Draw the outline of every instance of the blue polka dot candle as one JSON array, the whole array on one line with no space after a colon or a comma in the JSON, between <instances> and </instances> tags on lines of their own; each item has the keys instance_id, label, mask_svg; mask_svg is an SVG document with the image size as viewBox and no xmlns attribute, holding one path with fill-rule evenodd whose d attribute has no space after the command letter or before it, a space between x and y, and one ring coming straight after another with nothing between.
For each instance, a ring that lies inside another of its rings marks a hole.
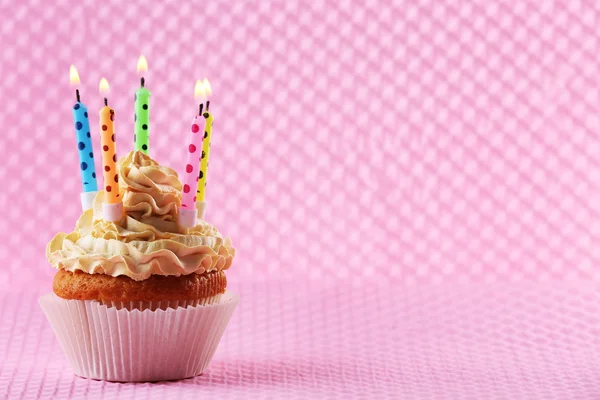
<instances>
[{"instance_id":1,"label":"blue polka dot candle","mask_svg":"<svg viewBox=\"0 0 600 400\"><path fill-rule=\"evenodd\" d=\"M136 92L134 100L135 100L134 129L134 149L137 151L141 151L146 154L149 154L150 118L150 112L149 112L151 92L145 87L145 78L141 76L141 87ZM142 54L138 61L137 70L139 74L142 74L148 70L147 59Z\"/></svg>"},{"instance_id":2,"label":"blue polka dot candle","mask_svg":"<svg viewBox=\"0 0 600 400\"><path fill-rule=\"evenodd\" d=\"M84 211L91 208L94 199L98 191L95 168L89 121L87 108L80 100L79 90L77 88L76 93L77 101L73 107L73 116L78 150L79 166L83 189L81 196L81 203ZM78 72L72 64L70 70L70 81L71 85L76 85L80 83Z\"/></svg>"}]
</instances>

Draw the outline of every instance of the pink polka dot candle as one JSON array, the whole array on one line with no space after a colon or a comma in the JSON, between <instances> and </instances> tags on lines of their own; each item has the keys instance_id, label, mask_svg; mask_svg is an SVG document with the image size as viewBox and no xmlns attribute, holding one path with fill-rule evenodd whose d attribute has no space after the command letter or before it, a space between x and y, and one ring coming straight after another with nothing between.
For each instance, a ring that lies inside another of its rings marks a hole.
<instances>
[{"instance_id":1,"label":"pink polka dot candle","mask_svg":"<svg viewBox=\"0 0 600 400\"><path fill-rule=\"evenodd\" d=\"M195 227L198 213L196 207L196 188L198 184L199 171L206 121L202 113L202 104L199 107L199 111L198 115L194 117L190 129L189 144L186 149L187 161L182 176L182 181L183 185L182 192L182 203L179 210L179 224L186 228ZM205 98L204 87L199 81L196 83L195 98L203 103Z\"/></svg>"}]
</instances>

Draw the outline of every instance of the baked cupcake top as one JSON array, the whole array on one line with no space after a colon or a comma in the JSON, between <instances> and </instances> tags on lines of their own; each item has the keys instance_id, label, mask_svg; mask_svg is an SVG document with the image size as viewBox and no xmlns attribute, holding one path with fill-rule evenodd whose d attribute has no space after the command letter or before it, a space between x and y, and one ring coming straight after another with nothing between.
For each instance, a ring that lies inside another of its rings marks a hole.
<instances>
[{"instance_id":1,"label":"baked cupcake top","mask_svg":"<svg viewBox=\"0 0 600 400\"><path fill-rule=\"evenodd\" d=\"M236 252L228 237L224 239L215 227L200 219L194 228L184 229L177 224L179 206L181 202L181 182L173 169L160 165L149 156L137 151L128 154L120 159L118 164L119 188L122 194L125 217L119 222L110 222L102 219L102 205L104 192L100 191L95 199L93 208L84 212L77 222L75 230L70 233L59 233L47 244L46 257L55 268L74 272L78 270L91 274L124 275L138 281L146 279L153 275L176 276L225 270L229 268Z\"/></svg>"}]
</instances>

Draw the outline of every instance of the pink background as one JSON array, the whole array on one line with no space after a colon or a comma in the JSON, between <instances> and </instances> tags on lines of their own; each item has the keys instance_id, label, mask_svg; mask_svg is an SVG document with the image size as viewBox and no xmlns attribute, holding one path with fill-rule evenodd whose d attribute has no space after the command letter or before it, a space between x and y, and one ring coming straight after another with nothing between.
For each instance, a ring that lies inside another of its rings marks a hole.
<instances>
[{"instance_id":1,"label":"pink background","mask_svg":"<svg viewBox=\"0 0 600 400\"><path fill-rule=\"evenodd\" d=\"M600 389L598 332L600 236L598 211L600 144L600 7L585 2L393 1L283 1L127 2L57 1L53 7L39 1L0 0L0 96L1 150L0 233L0 397L190 396L254 397L503 398L596 398ZM211 104L215 117L207 195L207 219L232 238L238 252L228 280L243 298L207 375L178 383L134 385L108 384L74 378L35 300L39 294L50 290L54 270L45 262L44 246L57 231L71 231L80 212L78 164L71 112L75 97L68 83L68 66L74 62L82 78L82 99L89 108L95 149L100 149L96 111L102 106L97 84L103 75L111 84L110 102L116 113L117 150L122 155L133 146L133 93L139 85L135 67L141 52L149 59L147 86L151 91L151 153L160 162L181 170L190 121L194 115L193 85L197 78L209 77L214 94Z\"/></svg>"}]
</instances>

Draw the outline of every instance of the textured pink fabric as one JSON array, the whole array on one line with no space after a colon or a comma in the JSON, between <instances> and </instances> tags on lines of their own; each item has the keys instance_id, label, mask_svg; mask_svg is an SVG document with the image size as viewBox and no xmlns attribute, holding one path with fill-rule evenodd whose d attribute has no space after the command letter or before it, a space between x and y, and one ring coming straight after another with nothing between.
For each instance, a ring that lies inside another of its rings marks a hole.
<instances>
[{"instance_id":1,"label":"textured pink fabric","mask_svg":"<svg viewBox=\"0 0 600 400\"><path fill-rule=\"evenodd\" d=\"M597 209L600 151L600 114L599 5L583 1L261 1L159 1L129 2L57 1L53 6L39 1L0 0L0 158L0 242L2 310L0 325L0 397L135 397L275 397L304 398L312 396L438 398L593 398L598 392L598 299L593 288L581 292L554 285L552 281L600 281L600 228ZM90 110L94 149L99 150L96 114L101 105L98 80L105 75L111 84L111 106L115 109L118 152L122 155L133 147L133 93L137 89L136 60L142 52L148 59L147 87L151 90L151 151L158 161L182 170L189 123L196 110L193 97L194 80L208 76L215 94L210 106L215 116L207 196L207 219L232 238L239 252L228 276L243 298L210 371L201 378L178 383L132 386L75 380L34 299L50 288L53 271L44 259L44 247L55 232L71 230L80 213L78 164L71 112L75 94L68 84L68 66L75 63L82 77L82 98ZM366 281L381 286L375 294L360 288Z\"/></svg>"},{"instance_id":2,"label":"textured pink fabric","mask_svg":"<svg viewBox=\"0 0 600 400\"><path fill-rule=\"evenodd\" d=\"M597 399L600 391L599 367L600 293L598 285L501 284L459 285L451 289L433 286L397 291L386 285L373 291L345 286L306 285L295 283L246 283L232 285L242 298L210 367L204 375L183 381L139 384L106 383L74 377L33 294L17 299L10 295L0 297L0 352L6 352L0 367L0 397L15 398L132 398L247 399L251 398L438 399Z\"/></svg>"}]
</instances>

